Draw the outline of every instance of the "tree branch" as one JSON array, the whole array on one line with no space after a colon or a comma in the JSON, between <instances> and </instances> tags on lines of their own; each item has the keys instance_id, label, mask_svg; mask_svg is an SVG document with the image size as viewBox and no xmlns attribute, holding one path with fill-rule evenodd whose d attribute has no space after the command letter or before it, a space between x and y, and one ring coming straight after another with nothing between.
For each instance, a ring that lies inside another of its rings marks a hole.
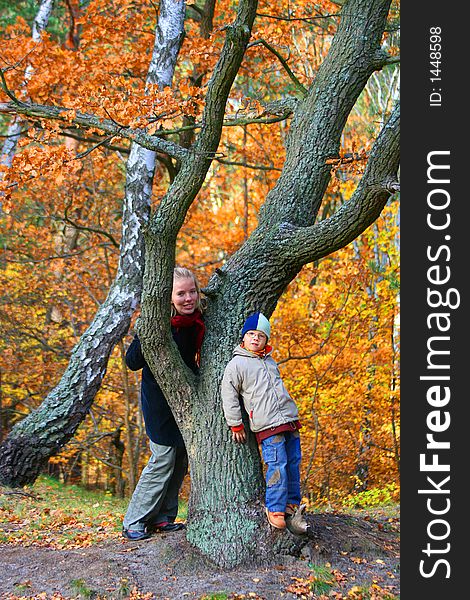
<instances>
[{"instance_id":1,"label":"tree branch","mask_svg":"<svg viewBox=\"0 0 470 600\"><path fill-rule=\"evenodd\" d=\"M187 212L202 185L218 147L223 126L227 99L234 80L240 68L251 33L257 6L257 0L240 0L235 21L225 28L226 38L220 55L208 84L200 131L196 140L186 156L182 158L180 170L151 220L146 236L146 268L144 278L144 292L142 300L142 310L138 328L144 353L172 408L180 420L190 413L191 393L195 385L195 376L185 365L176 346L171 340L170 321L170 302L176 238L183 223ZM155 256L159 256L159 261L155 261Z\"/></svg>"},{"instance_id":2,"label":"tree branch","mask_svg":"<svg viewBox=\"0 0 470 600\"><path fill-rule=\"evenodd\" d=\"M12 102L17 106L23 106L25 103L19 100L11 91L8 86L4 75L4 70L0 68L0 87L9 98L11 98ZM12 111L10 112L14 112L16 111Z\"/></svg>"},{"instance_id":3,"label":"tree branch","mask_svg":"<svg viewBox=\"0 0 470 600\"><path fill-rule=\"evenodd\" d=\"M277 114L277 117L266 117L260 116L251 118L239 119L235 117L231 118L229 114L223 122L223 127L243 126L250 124L269 124L279 122L289 117L292 111L287 110L287 108L279 114L270 112L271 108L275 111L275 102L265 106L265 111L261 114ZM186 131L191 131L200 129L203 127L203 123L194 123L190 125L185 125L169 130L162 129L155 132L154 136L156 137L182 133Z\"/></svg>"},{"instance_id":4,"label":"tree branch","mask_svg":"<svg viewBox=\"0 0 470 600\"><path fill-rule=\"evenodd\" d=\"M90 148L76 155L75 159L81 159L85 157L98 148L104 145L104 146L109 147L109 143L113 138L113 136L109 136L104 139L96 143Z\"/></svg>"},{"instance_id":5,"label":"tree branch","mask_svg":"<svg viewBox=\"0 0 470 600\"><path fill-rule=\"evenodd\" d=\"M343 14L327 56L319 68L306 97L298 101L294 111L286 142L286 157L281 175L259 211L258 225L247 240L225 263L221 269L225 277L215 273L206 286L213 298L224 297L224 304L231 301L240 306L243 302L244 310L237 315L240 321L246 314L245 310L261 310L269 316L288 282L294 278L304 264L329 253L346 245L353 238L348 227L350 222L363 217L358 213L350 215L350 221L335 228L331 222L331 232L326 232L328 244L322 245L322 239L312 240L317 231L313 227L331 177L332 165L326 161L339 157L341 138L347 119L359 96L376 67L391 0L347 0L347 10ZM233 281L237 282L236 298L227 299ZM383 205L375 212L378 216L391 191L384 191ZM355 230L357 235L368 225L358 225ZM344 224L348 231L343 235L340 229Z\"/></svg>"},{"instance_id":6,"label":"tree branch","mask_svg":"<svg viewBox=\"0 0 470 600\"><path fill-rule=\"evenodd\" d=\"M257 13L257 16L275 20L279 20L289 22L298 22L296 21L311 23L315 20L328 19L336 17L340 17L342 15L339 13L334 13L323 15L319 15L307 17L288 17L276 15L272 15L264 13Z\"/></svg>"},{"instance_id":7,"label":"tree branch","mask_svg":"<svg viewBox=\"0 0 470 600\"><path fill-rule=\"evenodd\" d=\"M68 108L16 101L9 103L0 103L0 113L8 113L19 114L30 119L44 119L57 121L86 128L93 128L98 129L115 137L119 137L131 140L143 147L155 151L160 151L180 160L187 156L188 151L177 144L148 134L144 129L121 126L110 119L103 119L95 115L79 112Z\"/></svg>"},{"instance_id":8,"label":"tree branch","mask_svg":"<svg viewBox=\"0 0 470 600\"><path fill-rule=\"evenodd\" d=\"M203 183L208 170L217 150L224 122L226 102L232 85L243 59L249 39L256 12L257 0L240 0L237 15L233 24L226 27L226 39L219 58L207 86L206 99L200 126L200 132L193 146L182 159L181 168L167 193L162 200L159 207L151 222L152 233L159 234L163 229L175 239L183 223L187 211Z\"/></svg>"},{"instance_id":9,"label":"tree branch","mask_svg":"<svg viewBox=\"0 0 470 600\"><path fill-rule=\"evenodd\" d=\"M220 163L225 165L236 166L240 166L246 168L257 170L268 171L280 171L282 169L271 166L259 165L255 165L240 161L231 161L227 159L223 158L216 158L215 160Z\"/></svg>"},{"instance_id":10,"label":"tree branch","mask_svg":"<svg viewBox=\"0 0 470 600\"><path fill-rule=\"evenodd\" d=\"M232 120L224 120L222 124L223 127L236 126L243 126L251 124L270 124L279 122L287 119L289 115L283 114L279 116L268 117L250 118L240 119L236 118Z\"/></svg>"},{"instance_id":11,"label":"tree branch","mask_svg":"<svg viewBox=\"0 0 470 600\"><path fill-rule=\"evenodd\" d=\"M75 257L84 255L86 253L91 250L96 250L97 247L109 247L109 243L101 243L101 244L86 247L78 251L66 253L58 255L51 255L40 259L36 259L26 253L22 253L22 256L28 257L23 260L20 260L8 258L3 258L4 261L8 263L21 264L38 264L48 262L54 260L61 260L70 259ZM13 255L14 251L4 246L4 250L10 250Z\"/></svg>"},{"instance_id":12,"label":"tree branch","mask_svg":"<svg viewBox=\"0 0 470 600\"><path fill-rule=\"evenodd\" d=\"M365 171L357 188L350 200L344 204L330 217L313 226L296 228L289 234L290 240L288 253L296 253L302 265L312 262L329 254L350 243L372 223L377 219L391 195L399 190L397 175L399 163L399 138L400 108L398 104L381 132L374 145Z\"/></svg>"},{"instance_id":13,"label":"tree branch","mask_svg":"<svg viewBox=\"0 0 470 600\"><path fill-rule=\"evenodd\" d=\"M64 129L58 134L65 137L73 139L86 144L94 144L92 150L93 150L100 145L103 145L106 149L128 155L131 149L127 146L119 146L109 143L113 138L113 136L108 136L105 138L100 139L94 136L86 137L74 133L68 129Z\"/></svg>"},{"instance_id":14,"label":"tree branch","mask_svg":"<svg viewBox=\"0 0 470 600\"><path fill-rule=\"evenodd\" d=\"M288 135L285 164L281 176L260 211L260 224L284 221L298 226L313 225L331 176L331 168L326 161L339 155L341 136L348 117L369 78L376 69L378 60L383 54L380 49L382 35L386 22L390 0L348 0L347 11L343 11L343 15L327 56L319 68L306 97L296 106Z\"/></svg>"},{"instance_id":15,"label":"tree branch","mask_svg":"<svg viewBox=\"0 0 470 600\"><path fill-rule=\"evenodd\" d=\"M104 230L99 229L88 226L79 225L71 219L70 219L68 215L68 211L69 207L67 206L65 210L63 220L79 231L88 231L100 235L107 237L116 248L119 248L119 244L113 236L108 232Z\"/></svg>"},{"instance_id":16,"label":"tree branch","mask_svg":"<svg viewBox=\"0 0 470 600\"><path fill-rule=\"evenodd\" d=\"M264 39L260 39L255 41L248 44L247 48L262 44L264 46L278 58L288 75L293 82L295 86L304 97L307 92L306 88L304 87L298 79L290 68L287 62L277 50L270 44Z\"/></svg>"},{"instance_id":17,"label":"tree branch","mask_svg":"<svg viewBox=\"0 0 470 600\"><path fill-rule=\"evenodd\" d=\"M384 66L396 64L399 64L400 62L400 57L399 55L397 56L390 56L384 60L383 65Z\"/></svg>"}]
</instances>

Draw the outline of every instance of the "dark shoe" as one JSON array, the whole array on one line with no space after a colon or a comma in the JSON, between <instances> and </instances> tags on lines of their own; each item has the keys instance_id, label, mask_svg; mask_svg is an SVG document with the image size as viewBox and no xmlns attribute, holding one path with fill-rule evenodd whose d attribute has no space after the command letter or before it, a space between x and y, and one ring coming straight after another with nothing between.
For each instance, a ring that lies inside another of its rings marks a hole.
<instances>
[{"instance_id":1,"label":"dark shoe","mask_svg":"<svg viewBox=\"0 0 470 600\"><path fill-rule=\"evenodd\" d=\"M160 523L153 525L153 529L158 532L172 532L180 530L186 529L186 527L184 523L178 522L163 522L165 523Z\"/></svg>"},{"instance_id":2,"label":"dark shoe","mask_svg":"<svg viewBox=\"0 0 470 600\"><path fill-rule=\"evenodd\" d=\"M148 532L144 530L137 530L127 529L123 528L122 533L123 537L133 541L138 541L150 538L151 534Z\"/></svg>"}]
</instances>

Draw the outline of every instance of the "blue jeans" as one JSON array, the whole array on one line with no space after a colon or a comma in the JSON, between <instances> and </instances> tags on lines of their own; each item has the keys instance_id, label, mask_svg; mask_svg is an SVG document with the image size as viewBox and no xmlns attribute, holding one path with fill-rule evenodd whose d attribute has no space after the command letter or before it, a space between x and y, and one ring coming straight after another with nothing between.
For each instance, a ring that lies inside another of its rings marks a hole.
<instances>
[{"instance_id":1,"label":"blue jeans","mask_svg":"<svg viewBox=\"0 0 470 600\"><path fill-rule=\"evenodd\" d=\"M298 431L291 432L287 431L262 440L261 445L263 459L267 466L266 479L266 506L270 512L284 512L287 504L300 504L301 497L300 486L300 466L301 458L300 435Z\"/></svg>"}]
</instances>

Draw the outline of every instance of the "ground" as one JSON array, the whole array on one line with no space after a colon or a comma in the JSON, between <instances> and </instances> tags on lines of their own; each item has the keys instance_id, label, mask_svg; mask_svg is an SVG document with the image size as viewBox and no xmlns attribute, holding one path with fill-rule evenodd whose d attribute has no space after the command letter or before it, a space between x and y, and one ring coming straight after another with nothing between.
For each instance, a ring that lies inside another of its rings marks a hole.
<instances>
[{"instance_id":1,"label":"ground","mask_svg":"<svg viewBox=\"0 0 470 600\"><path fill-rule=\"evenodd\" d=\"M373 516L327 512L307 515L311 532L308 543L297 557L280 557L277 563L262 567L247 567L226 571L211 565L193 550L186 541L184 531L156 535L142 542L131 542L118 537L75 549L62 549L12 544L0 544L0 599L25 598L57 599L68 598L103 598L107 599L140 598L160 600L242 599L268 600L312 598L351 598L355 600L391 600L399 597L399 520L383 514ZM5 533L12 524L0 522L0 527Z\"/></svg>"}]
</instances>

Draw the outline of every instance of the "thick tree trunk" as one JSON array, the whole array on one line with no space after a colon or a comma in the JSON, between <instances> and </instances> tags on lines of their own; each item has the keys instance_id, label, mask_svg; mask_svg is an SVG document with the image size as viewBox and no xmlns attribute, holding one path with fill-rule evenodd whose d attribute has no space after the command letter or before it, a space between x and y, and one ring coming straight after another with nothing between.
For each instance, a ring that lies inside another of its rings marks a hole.
<instances>
[{"instance_id":1,"label":"thick tree trunk","mask_svg":"<svg viewBox=\"0 0 470 600\"><path fill-rule=\"evenodd\" d=\"M239 341L240 325L247 313L254 309L252 275L257 273L256 255L252 264L245 263L245 278L231 282L222 293L211 299L205 315L206 333L202 349L200 376L196 377L181 364L178 371L171 364L171 350L176 351L172 359L178 361L177 349L168 341L163 346L153 345L152 334L158 321L152 288L146 291L152 298L146 297L139 325L139 331L144 351L153 370L157 374L184 437L190 463L191 487L188 515L187 540L219 566L230 568L244 563L263 562L281 551L285 552L300 545L291 533L272 529L268 524L264 510L264 498L265 484L261 459L255 437L250 435L248 444L235 444L224 418L220 393L220 384L225 366L231 357L233 349ZM272 310L266 309L266 315L273 311L275 293L279 296L291 276L291 271L284 271L282 276L274 277L275 265L271 277L261 278L255 290L256 297L265 297ZM146 277L152 280L158 268L157 261L147 262ZM147 238L147 252L156 252L159 245L157 239ZM260 307L265 309L264 300Z\"/></svg>"},{"instance_id":2,"label":"thick tree trunk","mask_svg":"<svg viewBox=\"0 0 470 600\"><path fill-rule=\"evenodd\" d=\"M210 397L218 401L217 381L214 381L210 390L201 396L201 401L196 403L192 414L193 430L189 433L188 448L191 478L191 492L188 516L189 520L187 538L191 543L221 566L230 567L245 562L261 552L257 545L263 540L264 532L260 526L264 521L262 515L263 506L264 484L257 444L252 437L249 444L239 445L232 442L230 432L225 423L218 407L204 407Z\"/></svg>"},{"instance_id":3,"label":"thick tree trunk","mask_svg":"<svg viewBox=\"0 0 470 600\"><path fill-rule=\"evenodd\" d=\"M206 321L209 331L205 344L204 365L192 393L190 407L183 402L183 398L174 393L169 396L185 440L190 464L191 486L188 514L187 540L220 567L229 568L243 564L261 563L270 559L280 552L287 552L300 545L299 539L286 532L275 530L268 525L265 514L265 483L261 458L254 434L249 434L247 444L236 444L223 416L220 392L220 383L225 365L238 339L237 328L230 330L230 318L222 331L215 332L214 322L208 314ZM247 421L245 430L250 431Z\"/></svg>"}]
</instances>

